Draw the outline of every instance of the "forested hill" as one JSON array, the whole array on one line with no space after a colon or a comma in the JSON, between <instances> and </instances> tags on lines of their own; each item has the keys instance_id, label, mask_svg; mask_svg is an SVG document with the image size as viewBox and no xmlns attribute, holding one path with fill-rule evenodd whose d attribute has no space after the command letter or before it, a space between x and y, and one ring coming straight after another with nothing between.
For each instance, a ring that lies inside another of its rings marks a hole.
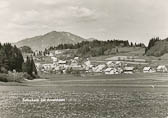
<instances>
[{"instance_id":1,"label":"forested hill","mask_svg":"<svg viewBox=\"0 0 168 118\"><path fill-rule=\"evenodd\" d=\"M168 38L164 39L160 39L159 37L155 38L152 38L149 42L148 47L147 47L145 52L147 56L154 56L158 57L163 55L167 53L168 53Z\"/></svg>"},{"instance_id":2,"label":"forested hill","mask_svg":"<svg viewBox=\"0 0 168 118\"><path fill-rule=\"evenodd\" d=\"M134 47L132 46L139 47L145 47L145 45L141 43L139 44L134 43L136 44L131 43L133 42L129 43L128 40L124 41L125 40L114 40L102 41L94 40L92 41L84 41L80 43L74 44L61 44L57 46L53 47L53 46L48 49L49 51L53 50L70 49L75 49L77 50L76 55L79 56L87 56L85 57L92 56L108 55L110 54L119 52L118 51L118 47Z\"/></svg>"}]
</instances>

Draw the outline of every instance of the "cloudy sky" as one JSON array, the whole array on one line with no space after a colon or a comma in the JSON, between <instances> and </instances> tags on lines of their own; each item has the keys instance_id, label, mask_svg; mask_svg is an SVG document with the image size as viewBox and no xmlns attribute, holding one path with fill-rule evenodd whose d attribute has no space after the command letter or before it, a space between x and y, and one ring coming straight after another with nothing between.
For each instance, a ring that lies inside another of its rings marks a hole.
<instances>
[{"instance_id":1,"label":"cloudy sky","mask_svg":"<svg viewBox=\"0 0 168 118\"><path fill-rule=\"evenodd\" d=\"M168 37L168 0L0 0L0 42L15 42L25 38L32 37L38 35L44 34L53 30L58 31L65 31L73 33L86 38L94 37L103 40L108 40L116 38L123 40L127 40L135 42L143 42L147 44L150 38L157 36L164 38Z\"/></svg>"}]
</instances>

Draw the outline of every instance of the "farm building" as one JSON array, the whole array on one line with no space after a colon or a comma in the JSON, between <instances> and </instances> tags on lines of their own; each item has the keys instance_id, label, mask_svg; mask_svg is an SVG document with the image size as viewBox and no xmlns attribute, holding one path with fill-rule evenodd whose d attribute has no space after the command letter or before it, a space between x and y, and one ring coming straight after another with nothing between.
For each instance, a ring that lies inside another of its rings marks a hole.
<instances>
[{"instance_id":1,"label":"farm building","mask_svg":"<svg viewBox=\"0 0 168 118\"><path fill-rule=\"evenodd\" d=\"M134 69L136 68L133 67L125 67L124 69L124 73L127 74L133 74L134 73Z\"/></svg>"},{"instance_id":2,"label":"farm building","mask_svg":"<svg viewBox=\"0 0 168 118\"><path fill-rule=\"evenodd\" d=\"M104 70L105 74L115 74L115 70L112 68L108 68Z\"/></svg>"},{"instance_id":3,"label":"farm building","mask_svg":"<svg viewBox=\"0 0 168 118\"><path fill-rule=\"evenodd\" d=\"M83 67L86 69L84 70L88 70L92 69L93 65L90 64L92 63L88 60L89 61L84 62Z\"/></svg>"},{"instance_id":4,"label":"farm building","mask_svg":"<svg viewBox=\"0 0 168 118\"><path fill-rule=\"evenodd\" d=\"M114 62L110 61L109 60L106 64L109 68L112 67L114 67L115 66Z\"/></svg>"},{"instance_id":5,"label":"farm building","mask_svg":"<svg viewBox=\"0 0 168 118\"><path fill-rule=\"evenodd\" d=\"M54 63L58 61L59 60L55 57L51 57L51 58L53 62Z\"/></svg>"},{"instance_id":6,"label":"farm building","mask_svg":"<svg viewBox=\"0 0 168 118\"><path fill-rule=\"evenodd\" d=\"M58 63L58 64L62 65L60 64L66 64L67 62L68 61L59 60Z\"/></svg>"},{"instance_id":7,"label":"farm building","mask_svg":"<svg viewBox=\"0 0 168 118\"><path fill-rule=\"evenodd\" d=\"M105 64L100 64L102 65L99 65L93 68L93 72L102 72L103 70L106 66Z\"/></svg>"},{"instance_id":8,"label":"farm building","mask_svg":"<svg viewBox=\"0 0 168 118\"><path fill-rule=\"evenodd\" d=\"M74 57L74 60L79 60L79 57Z\"/></svg>"},{"instance_id":9,"label":"farm building","mask_svg":"<svg viewBox=\"0 0 168 118\"><path fill-rule=\"evenodd\" d=\"M42 67L45 71L51 71L54 65L52 64L43 64Z\"/></svg>"},{"instance_id":10,"label":"farm building","mask_svg":"<svg viewBox=\"0 0 168 118\"><path fill-rule=\"evenodd\" d=\"M157 68L157 72L167 72L168 71L166 66L164 65L159 65Z\"/></svg>"},{"instance_id":11,"label":"farm building","mask_svg":"<svg viewBox=\"0 0 168 118\"><path fill-rule=\"evenodd\" d=\"M55 53L55 55L61 54L62 52L58 50L56 50Z\"/></svg>"},{"instance_id":12,"label":"farm building","mask_svg":"<svg viewBox=\"0 0 168 118\"><path fill-rule=\"evenodd\" d=\"M117 73L119 74L123 73L123 69L121 68L117 68Z\"/></svg>"},{"instance_id":13,"label":"farm building","mask_svg":"<svg viewBox=\"0 0 168 118\"><path fill-rule=\"evenodd\" d=\"M150 73L154 72L151 67L144 67L143 70L144 73Z\"/></svg>"},{"instance_id":14,"label":"farm building","mask_svg":"<svg viewBox=\"0 0 168 118\"><path fill-rule=\"evenodd\" d=\"M119 68L108 68L104 70L104 73L107 74L121 74L123 71L123 69Z\"/></svg>"}]
</instances>

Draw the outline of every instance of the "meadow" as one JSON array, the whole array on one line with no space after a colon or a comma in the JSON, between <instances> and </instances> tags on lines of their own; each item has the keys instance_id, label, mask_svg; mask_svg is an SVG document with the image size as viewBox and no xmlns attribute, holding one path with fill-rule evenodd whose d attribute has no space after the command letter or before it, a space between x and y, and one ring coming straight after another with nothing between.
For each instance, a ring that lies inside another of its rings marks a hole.
<instances>
[{"instance_id":1,"label":"meadow","mask_svg":"<svg viewBox=\"0 0 168 118\"><path fill-rule=\"evenodd\" d=\"M18 84L6 83L0 83L0 118L65 118L166 118L168 115L168 75L163 73L161 74L143 74L121 75L101 75L97 76L89 75L82 76L66 75L41 75L42 79L37 80L27 81ZM55 100L63 99L63 101L39 101L42 99L44 100L48 99ZM38 101L25 101L22 99L36 100Z\"/></svg>"}]
</instances>

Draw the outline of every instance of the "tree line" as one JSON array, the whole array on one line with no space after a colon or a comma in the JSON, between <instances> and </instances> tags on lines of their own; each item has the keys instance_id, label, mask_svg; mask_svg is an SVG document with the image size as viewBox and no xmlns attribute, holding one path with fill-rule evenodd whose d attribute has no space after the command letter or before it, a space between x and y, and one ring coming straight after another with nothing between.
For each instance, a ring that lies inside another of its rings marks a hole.
<instances>
[{"instance_id":1,"label":"tree line","mask_svg":"<svg viewBox=\"0 0 168 118\"><path fill-rule=\"evenodd\" d=\"M36 75L37 73L37 71L34 63L33 58L27 57L27 59L24 63L24 59L20 49L15 46L13 46L9 43L6 43L2 45L0 42L0 72L3 73L7 73L7 71L11 71L15 70L17 72L26 72L31 75L32 75L34 71Z\"/></svg>"},{"instance_id":2,"label":"tree line","mask_svg":"<svg viewBox=\"0 0 168 118\"><path fill-rule=\"evenodd\" d=\"M145 47L145 45L141 43L137 44L136 43L134 44L131 42L130 44L127 39L126 41L123 40L110 40L104 41L94 40L92 41L83 41L79 43L75 44L61 44L57 46L52 46L47 50L51 51L54 50L71 49L77 49L77 51L76 55L79 56L87 56L85 57L92 56L97 56L104 55L112 53L117 53L119 52L117 47ZM113 50L115 51L110 51Z\"/></svg>"},{"instance_id":3,"label":"tree line","mask_svg":"<svg viewBox=\"0 0 168 118\"><path fill-rule=\"evenodd\" d=\"M116 46L129 46L129 42L128 41L118 40L114 40L102 41L94 40L92 41L83 41L79 43L73 44L61 44L57 46L52 46L48 49L50 50L54 50L69 49L78 49L82 47L88 45L86 46L93 47L99 47L103 46L110 47L110 48Z\"/></svg>"}]
</instances>

